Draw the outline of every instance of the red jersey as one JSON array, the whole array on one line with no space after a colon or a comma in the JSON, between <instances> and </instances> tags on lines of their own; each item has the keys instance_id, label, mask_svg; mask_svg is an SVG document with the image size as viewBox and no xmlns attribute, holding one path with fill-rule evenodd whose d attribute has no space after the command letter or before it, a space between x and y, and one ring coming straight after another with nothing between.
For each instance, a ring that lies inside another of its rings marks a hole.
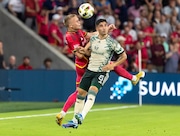
<instances>
[{"instance_id":1,"label":"red jersey","mask_svg":"<svg viewBox=\"0 0 180 136\"><path fill-rule=\"evenodd\" d=\"M63 47L64 45L64 40L63 35L60 30L58 26L59 25L57 25L53 23L51 23L49 27L49 31L48 38L49 43L52 45ZM52 33L56 33L57 36L61 39L62 43L59 43L52 35Z\"/></svg>"},{"instance_id":2,"label":"red jersey","mask_svg":"<svg viewBox=\"0 0 180 136\"><path fill-rule=\"evenodd\" d=\"M115 38L117 38L120 34L121 36L121 30L119 29L114 29L111 34L112 37Z\"/></svg>"},{"instance_id":3,"label":"red jersey","mask_svg":"<svg viewBox=\"0 0 180 136\"><path fill-rule=\"evenodd\" d=\"M170 37L173 38L179 38L180 36L180 34L177 32L175 31L171 33Z\"/></svg>"},{"instance_id":4,"label":"red jersey","mask_svg":"<svg viewBox=\"0 0 180 136\"><path fill-rule=\"evenodd\" d=\"M42 9L43 5L43 3L47 0L39 0L38 3L40 9Z\"/></svg>"},{"instance_id":5,"label":"red jersey","mask_svg":"<svg viewBox=\"0 0 180 136\"><path fill-rule=\"evenodd\" d=\"M87 42L86 38L85 37L87 33L81 30L76 31L78 32L67 32L66 34L66 38L65 36L67 44L69 47L71 51L73 51L79 46L85 47L85 46ZM88 58L84 57L85 58L80 59L77 57L76 56L75 62L77 67L81 68L85 68L87 66L88 62Z\"/></svg>"},{"instance_id":6,"label":"red jersey","mask_svg":"<svg viewBox=\"0 0 180 136\"><path fill-rule=\"evenodd\" d=\"M22 66L21 64L18 68L18 70L32 70L33 69L32 66L28 65L29 66L26 66L22 64Z\"/></svg>"},{"instance_id":7,"label":"red jersey","mask_svg":"<svg viewBox=\"0 0 180 136\"><path fill-rule=\"evenodd\" d=\"M150 42L148 43L150 44L146 45L147 47L152 45L153 44L153 40L152 36L147 36L146 35L145 40ZM142 31L145 33L149 33L149 34L154 32L154 29L151 27L147 27Z\"/></svg>"},{"instance_id":8,"label":"red jersey","mask_svg":"<svg viewBox=\"0 0 180 136\"><path fill-rule=\"evenodd\" d=\"M44 23L46 18L46 17L39 14L36 16L38 30L38 33L39 35L48 36L48 23L46 24Z\"/></svg>"},{"instance_id":9,"label":"red jersey","mask_svg":"<svg viewBox=\"0 0 180 136\"><path fill-rule=\"evenodd\" d=\"M128 34L129 35L123 34L121 35L126 39L125 42L125 47L128 52L129 50L130 52L131 48L133 48L133 40L132 36Z\"/></svg>"},{"instance_id":10,"label":"red jersey","mask_svg":"<svg viewBox=\"0 0 180 136\"><path fill-rule=\"evenodd\" d=\"M29 7L31 10L35 10L36 9L35 5L35 1L33 0L24 0L25 4L25 8ZM27 12L27 8L25 11L25 15L28 17L35 17L36 15L36 11L35 13L29 12Z\"/></svg>"}]
</instances>

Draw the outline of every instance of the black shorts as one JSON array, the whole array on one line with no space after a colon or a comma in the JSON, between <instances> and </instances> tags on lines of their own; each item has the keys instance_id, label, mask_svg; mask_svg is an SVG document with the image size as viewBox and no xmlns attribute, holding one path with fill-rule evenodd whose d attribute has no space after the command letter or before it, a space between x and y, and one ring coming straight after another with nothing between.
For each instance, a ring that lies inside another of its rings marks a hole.
<instances>
[{"instance_id":1,"label":"black shorts","mask_svg":"<svg viewBox=\"0 0 180 136\"><path fill-rule=\"evenodd\" d=\"M81 81L79 87L80 88L88 92L88 91L90 87L91 86L95 86L99 89L97 90L100 90L108 79L109 77L109 73L107 72L94 72L87 69L84 75L83 76Z\"/></svg>"}]
</instances>

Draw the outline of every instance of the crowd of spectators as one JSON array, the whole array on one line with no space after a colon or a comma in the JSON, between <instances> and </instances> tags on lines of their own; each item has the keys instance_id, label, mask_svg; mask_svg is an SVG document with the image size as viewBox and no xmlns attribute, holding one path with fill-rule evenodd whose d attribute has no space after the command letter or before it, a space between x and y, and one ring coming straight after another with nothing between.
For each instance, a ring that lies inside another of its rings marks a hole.
<instances>
[{"instance_id":1,"label":"crowd of spectators","mask_svg":"<svg viewBox=\"0 0 180 136\"><path fill-rule=\"evenodd\" d=\"M95 10L95 14L89 19L81 19L84 30L89 31L95 31L95 21L100 18L105 18L109 24L114 24L117 28L111 32L111 36L119 42L125 49L128 56L127 62L125 62L122 66L128 70L134 72L138 71L138 50L141 50L142 56L141 61L142 69L148 72L171 72L173 73L180 72L180 0L109 0L2 0L6 4L4 4L8 11L25 23L29 27L34 30L37 30L37 33L52 46L53 46L73 60L73 54L69 50L66 44L65 45L64 35L66 32L66 28L64 27L63 20L66 15L72 13L78 14L78 8L80 4L84 2L88 2L94 6Z\"/></svg>"},{"instance_id":2,"label":"crowd of spectators","mask_svg":"<svg viewBox=\"0 0 180 136\"><path fill-rule=\"evenodd\" d=\"M36 69L32 67L30 61L30 57L28 56L24 56L21 64L17 65L16 56L12 55L9 58L8 62L6 62L4 58L3 44L0 40L0 69L13 70L17 69L20 70L29 70ZM39 68L35 68L38 69L50 70L54 69L52 67L52 59L50 58L45 58L41 67L40 65Z\"/></svg>"}]
</instances>

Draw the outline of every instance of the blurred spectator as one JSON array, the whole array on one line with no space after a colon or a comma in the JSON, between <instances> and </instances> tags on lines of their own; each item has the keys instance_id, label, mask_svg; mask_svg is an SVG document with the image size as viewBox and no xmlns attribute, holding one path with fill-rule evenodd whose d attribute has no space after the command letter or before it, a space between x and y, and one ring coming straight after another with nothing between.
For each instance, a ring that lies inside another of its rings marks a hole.
<instances>
[{"instance_id":1,"label":"blurred spectator","mask_svg":"<svg viewBox=\"0 0 180 136\"><path fill-rule=\"evenodd\" d=\"M5 69L6 67L4 59L4 55L3 48L3 44L0 40L0 69Z\"/></svg>"},{"instance_id":2,"label":"blurred spectator","mask_svg":"<svg viewBox=\"0 0 180 136\"><path fill-rule=\"evenodd\" d=\"M66 15L69 8L69 4L68 6L69 2L68 4L69 0L57 0L55 1L56 3L57 8L58 7L62 7L63 9L63 11Z\"/></svg>"},{"instance_id":3,"label":"blurred spectator","mask_svg":"<svg viewBox=\"0 0 180 136\"><path fill-rule=\"evenodd\" d=\"M180 0L176 0L176 4L179 9L179 12L177 17L179 22L180 22Z\"/></svg>"},{"instance_id":4,"label":"blurred spectator","mask_svg":"<svg viewBox=\"0 0 180 136\"><path fill-rule=\"evenodd\" d=\"M111 32L111 36L115 39L120 35L121 35L121 32L120 27L121 23L118 17L115 21L115 25L116 29L115 29Z\"/></svg>"},{"instance_id":5,"label":"blurred spectator","mask_svg":"<svg viewBox=\"0 0 180 136\"><path fill-rule=\"evenodd\" d=\"M56 4L55 0L47 0L43 3L43 7L44 7L49 10L49 20L52 20L52 16L55 14L57 5Z\"/></svg>"},{"instance_id":6,"label":"blurred spectator","mask_svg":"<svg viewBox=\"0 0 180 136\"><path fill-rule=\"evenodd\" d=\"M111 13L112 12L111 7L111 2L110 4L109 0L97 0L95 4L95 7L97 11L97 13L101 15L105 8L107 8L107 10Z\"/></svg>"},{"instance_id":7,"label":"blurred spectator","mask_svg":"<svg viewBox=\"0 0 180 136\"><path fill-rule=\"evenodd\" d=\"M23 63L20 65L18 67L19 70L32 70L33 69L31 65L30 64L30 57L29 56L25 56L24 58L23 56Z\"/></svg>"},{"instance_id":8,"label":"blurred spectator","mask_svg":"<svg viewBox=\"0 0 180 136\"><path fill-rule=\"evenodd\" d=\"M172 32L170 36L170 39L172 43L176 42L180 42L180 24L179 22L176 26L176 27L175 31Z\"/></svg>"},{"instance_id":9,"label":"blurred spectator","mask_svg":"<svg viewBox=\"0 0 180 136\"><path fill-rule=\"evenodd\" d=\"M140 17L140 12L143 8L144 7L140 5L140 1L137 0L135 3L135 5L132 5L132 6L128 8L128 18L129 20L133 20L138 17Z\"/></svg>"},{"instance_id":10,"label":"blurred spectator","mask_svg":"<svg viewBox=\"0 0 180 136\"><path fill-rule=\"evenodd\" d=\"M146 5L148 9L149 13L152 13L154 9L154 0L145 0Z\"/></svg>"},{"instance_id":11,"label":"blurred spectator","mask_svg":"<svg viewBox=\"0 0 180 136\"><path fill-rule=\"evenodd\" d=\"M116 39L123 48L125 48L125 41L126 39L122 36L118 36ZM128 61L126 61L120 65L122 66L122 67L126 69L128 69ZM119 56L120 55L114 54L112 61L113 60L117 60L117 59Z\"/></svg>"},{"instance_id":12,"label":"blurred spectator","mask_svg":"<svg viewBox=\"0 0 180 136\"><path fill-rule=\"evenodd\" d=\"M78 14L78 8L79 6L77 0L71 0L69 4L68 13L69 14Z\"/></svg>"},{"instance_id":13,"label":"blurred spectator","mask_svg":"<svg viewBox=\"0 0 180 136\"><path fill-rule=\"evenodd\" d=\"M130 6L135 5L136 1L139 1L137 0L125 0L125 1L127 8L132 7Z\"/></svg>"},{"instance_id":14,"label":"blurred spectator","mask_svg":"<svg viewBox=\"0 0 180 136\"><path fill-rule=\"evenodd\" d=\"M176 73L178 69L178 63L180 56L180 54L178 52L179 47L179 43L177 42L173 44L170 44L170 50L166 55L166 59L165 72L167 72Z\"/></svg>"},{"instance_id":15,"label":"blurred spectator","mask_svg":"<svg viewBox=\"0 0 180 136\"><path fill-rule=\"evenodd\" d=\"M151 60L153 64L154 65L156 70L159 72L163 72L164 68L165 58L165 51L163 46L162 43L160 36L156 36L155 39L154 43L151 47L151 52L152 56Z\"/></svg>"},{"instance_id":16,"label":"blurred spectator","mask_svg":"<svg viewBox=\"0 0 180 136\"><path fill-rule=\"evenodd\" d=\"M114 0L109 0L109 1L111 5L111 9L114 10L116 6L116 1Z\"/></svg>"},{"instance_id":17,"label":"blurred spectator","mask_svg":"<svg viewBox=\"0 0 180 136\"><path fill-rule=\"evenodd\" d=\"M97 16L97 19L95 20L102 19L100 18L106 19L107 23L110 24L115 24L115 19L113 15L111 15L111 13L107 7L105 8L104 8L101 15Z\"/></svg>"},{"instance_id":18,"label":"blurred spectator","mask_svg":"<svg viewBox=\"0 0 180 136\"><path fill-rule=\"evenodd\" d=\"M64 36L64 34L65 34L67 30L64 24L64 19L65 17L63 11L63 7L57 7L56 12L56 13L60 15L60 17L61 17L59 21L59 26L60 30Z\"/></svg>"},{"instance_id":19,"label":"blurred spectator","mask_svg":"<svg viewBox=\"0 0 180 136\"><path fill-rule=\"evenodd\" d=\"M169 52L169 45L167 41L167 34L165 33L163 33L159 36L161 36L162 43L165 51L165 53Z\"/></svg>"},{"instance_id":20,"label":"blurred spectator","mask_svg":"<svg viewBox=\"0 0 180 136\"><path fill-rule=\"evenodd\" d=\"M144 8L140 10L140 16L135 18L134 21L135 25L140 25L141 20L145 20L149 21L148 12L146 8ZM132 19L131 21L133 21Z\"/></svg>"},{"instance_id":21,"label":"blurred spectator","mask_svg":"<svg viewBox=\"0 0 180 136\"><path fill-rule=\"evenodd\" d=\"M154 67L151 61L149 61L151 60L147 61L147 68L142 70L145 72L157 73L157 71L158 70L154 69Z\"/></svg>"},{"instance_id":22,"label":"blurred spectator","mask_svg":"<svg viewBox=\"0 0 180 136\"><path fill-rule=\"evenodd\" d=\"M39 5L38 0L22 0L24 1L25 9L25 21L26 25L30 27L30 28L35 30L36 24L36 16L38 12L39 14L40 9Z\"/></svg>"},{"instance_id":23,"label":"blurred spectator","mask_svg":"<svg viewBox=\"0 0 180 136\"><path fill-rule=\"evenodd\" d=\"M151 37L155 36L154 28L150 26L149 22L146 20L148 19L142 18L140 22L141 28L141 30L144 34L145 35L144 40L146 41L145 44L146 48L150 48L150 47L153 43L153 38Z\"/></svg>"},{"instance_id":24,"label":"blurred spectator","mask_svg":"<svg viewBox=\"0 0 180 136\"><path fill-rule=\"evenodd\" d=\"M162 1L164 0L159 0L156 2L154 2L154 11L162 11L162 6L163 8Z\"/></svg>"},{"instance_id":25,"label":"blurred spectator","mask_svg":"<svg viewBox=\"0 0 180 136\"><path fill-rule=\"evenodd\" d=\"M176 30L176 25L179 23L176 16L171 16L170 20L169 24L170 22L171 30L174 31Z\"/></svg>"},{"instance_id":26,"label":"blurred spectator","mask_svg":"<svg viewBox=\"0 0 180 136\"><path fill-rule=\"evenodd\" d=\"M9 58L9 61L7 66L6 69L13 70L11 69L16 69L17 68L16 61L16 57L13 55L12 54Z\"/></svg>"},{"instance_id":27,"label":"blurred spectator","mask_svg":"<svg viewBox=\"0 0 180 136\"><path fill-rule=\"evenodd\" d=\"M126 39L125 42L125 48L127 52L133 49L134 48L133 45L133 39L131 35L128 33L130 33L130 29L128 25L126 24L128 23L124 24L124 30L121 35Z\"/></svg>"},{"instance_id":28,"label":"blurred spectator","mask_svg":"<svg viewBox=\"0 0 180 136\"><path fill-rule=\"evenodd\" d=\"M48 41L48 26L49 20L48 19L49 11L44 7L43 7L40 12L41 13L37 14L36 18L37 24L37 31L40 36L45 40Z\"/></svg>"},{"instance_id":29,"label":"blurred spectator","mask_svg":"<svg viewBox=\"0 0 180 136\"><path fill-rule=\"evenodd\" d=\"M123 2L123 0L116 0L116 6L114 12L114 13L118 15L118 17L120 20L122 24L122 26L124 22L128 21L127 7L126 6Z\"/></svg>"},{"instance_id":30,"label":"blurred spectator","mask_svg":"<svg viewBox=\"0 0 180 136\"><path fill-rule=\"evenodd\" d=\"M138 72L138 66L136 62L136 58L138 58L136 56L132 56L130 60L129 59L129 64L128 71L134 72Z\"/></svg>"},{"instance_id":31,"label":"blurred spectator","mask_svg":"<svg viewBox=\"0 0 180 136\"><path fill-rule=\"evenodd\" d=\"M129 33L132 37L133 38L133 42L137 40L137 33L133 28L133 23L130 19L127 23L128 26L130 30Z\"/></svg>"},{"instance_id":32,"label":"blurred spectator","mask_svg":"<svg viewBox=\"0 0 180 136\"><path fill-rule=\"evenodd\" d=\"M23 5L22 0L10 0L8 4L8 9L10 12L11 13L22 21L24 22L24 3Z\"/></svg>"},{"instance_id":33,"label":"blurred spectator","mask_svg":"<svg viewBox=\"0 0 180 136\"><path fill-rule=\"evenodd\" d=\"M50 58L46 58L45 60L44 58L42 69L49 70L53 69L52 68L51 64L52 66L52 59Z\"/></svg>"},{"instance_id":34,"label":"blurred spectator","mask_svg":"<svg viewBox=\"0 0 180 136\"><path fill-rule=\"evenodd\" d=\"M64 19L65 16L64 15L63 7L60 6L56 8L56 13L58 14Z\"/></svg>"},{"instance_id":35,"label":"blurred spectator","mask_svg":"<svg viewBox=\"0 0 180 136\"><path fill-rule=\"evenodd\" d=\"M155 29L156 25L160 23L161 19L161 11L157 10L155 10L152 18L152 24Z\"/></svg>"},{"instance_id":36,"label":"blurred spectator","mask_svg":"<svg viewBox=\"0 0 180 136\"><path fill-rule=\"evenodd\" d=\"M46 0L38 0L39 9L41 10L43 7L43 5Z\"/></svg>"},{"instance_id":37,"label":"blurred spectator","mask_svg":"<svg viewBox=\"0 0 180 136\"><path fill-rule=\"evenodd\" d=\"M142 69L146 69L147 67L147 62L149 59L148 52L146 47L143 41L143 38L142 40L138 39L135 44L136 49L136 53L134 57L135 57L135 60L138 67L139 65L138 54L138 50L141 50L141 65Z\"/></svg>"},{"instance_id":38,"label":"blurred spectator","mask_svg":"<svg viewBox=\"0 0 180 136\"><path fill-rule=\"evenodd\" d=\"M169 20L171 16L176 16L176 19L178 14L179 14L179 9L176 5L176 0L169 0L169 4L162 9L162 11L166 16L168 20Z\"/></svg>"},{"instance_id":39,"label":"blurred spectator","mask_svg":"<svg viewBox=\"0 0 180 136\"><path fill-rule=\"evenodd\" d=\"M49 28L48 41L52 46L57 47L61 52L64 46L64 38L61 32L58 23L59 25L59 21L61 17L59 16L61 15L56 14L54 15L53 15L51 24L50 24Z\"/></svg>"}]
</instances>

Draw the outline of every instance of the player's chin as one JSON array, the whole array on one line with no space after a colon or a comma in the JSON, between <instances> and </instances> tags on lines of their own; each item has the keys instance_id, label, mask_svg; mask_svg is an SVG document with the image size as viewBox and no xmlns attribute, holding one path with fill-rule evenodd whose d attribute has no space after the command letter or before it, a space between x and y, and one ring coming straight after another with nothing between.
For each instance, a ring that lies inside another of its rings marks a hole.
<instances>
[{"instance_id":1,"label":"player's chin","mask_svg":"<svg viewBox=\"0 0 180 136\"><path fill-rule=\"evenodd\" d=\"M82 26L81 25L77 27L78 30L82 29Z\"/></svg>"}]
</instances>

